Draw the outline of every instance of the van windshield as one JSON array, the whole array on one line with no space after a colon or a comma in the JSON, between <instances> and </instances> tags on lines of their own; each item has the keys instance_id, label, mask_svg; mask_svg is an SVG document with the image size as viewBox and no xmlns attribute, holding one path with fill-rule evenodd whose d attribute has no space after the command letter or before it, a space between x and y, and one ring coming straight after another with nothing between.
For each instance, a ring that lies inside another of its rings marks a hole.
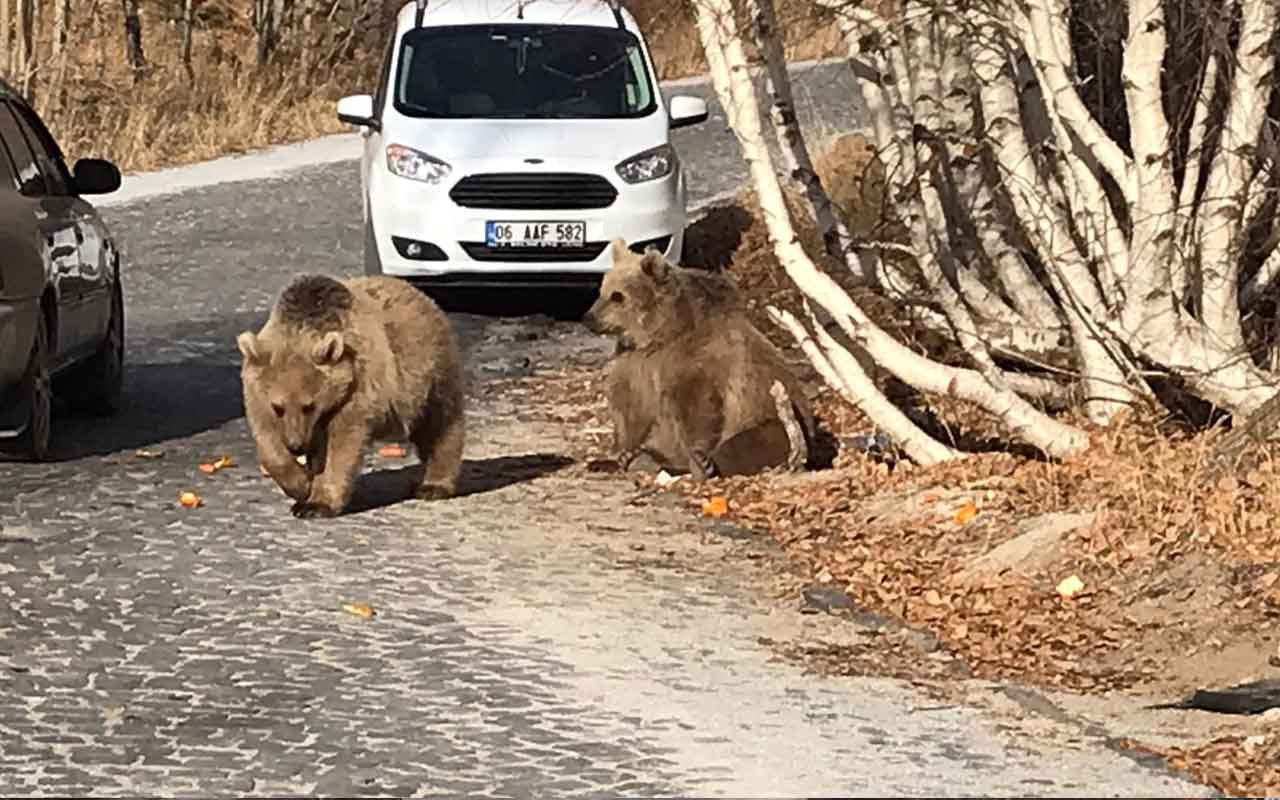
<instances>
[{"instance_id":1,"label":"van windshield","mask_svg":"<svg viewBox=\"0 0 1280 800\"><path fill-rule=\"evenodd\" d=\"M639 39L627 31L587 26L521 24L449 26L414 29L403 35L393 98L398 111L408 116L440 118L510 118L555 119L643 117L654 111L656 104Z\"/></svg>"}]
</instances>

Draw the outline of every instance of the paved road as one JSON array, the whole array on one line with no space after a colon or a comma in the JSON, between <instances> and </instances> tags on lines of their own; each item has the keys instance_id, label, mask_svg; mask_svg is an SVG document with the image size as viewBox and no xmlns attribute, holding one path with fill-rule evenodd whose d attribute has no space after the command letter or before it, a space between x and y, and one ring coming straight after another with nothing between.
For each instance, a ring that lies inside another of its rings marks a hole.
<instances>
[{"instance_id":1,"label":"paved road","mask_svg":"<svg viewBox=\"0 0 1280 800\"><path fill-rule=\"evenodd\" d=\"M235 333L259 323L275 294L295 270L349 273L359 262L357 176L353 163L304 170L284 180L222 185L111 209L128 256L128 411L110 424L65 419L59 429L59 462L0 467L0 795L456 794L505 796L962 794L1197 795L1201 790L1128 757L1071 724L961 704L941 707L906 686L880 679L816 679L775 660L759 640L860 633L759 600L759 572L740 553L759 544L711 531L671 507L627 505L630 485L567 463L564 427L494 390L493 376L602 359L608 346L571 324L455 316L474 383L463 497L436 504L403 501L410 468L386 468L365 480L356 514L329 521L295 521L278 489L258 475L240 410ZM716 194L743 176L718 115L704 131L681 134L699 193ZM852 114L829 67L801 82L815 124L840 125ZM246 466L203 477L195 464L224 451ZM179 490L199 489L206 506L187 512L175 504ZM370 621L342 613L343 602L368 602L379 611ZM130 458L141 447L164 451L157 461Z\"/></svg>"}]
</instances>

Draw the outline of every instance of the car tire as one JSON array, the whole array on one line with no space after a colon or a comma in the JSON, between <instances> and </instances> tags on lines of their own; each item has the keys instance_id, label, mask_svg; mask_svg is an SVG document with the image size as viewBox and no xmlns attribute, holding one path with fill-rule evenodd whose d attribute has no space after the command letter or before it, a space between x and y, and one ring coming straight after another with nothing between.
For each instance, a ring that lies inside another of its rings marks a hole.
<instances>
[{"instance_id":1,"label":"car tire","mask_svg":"<svg viewBox=\"0 0 1280 800\"><path fill-rule=\"evenodd\" d=\"M381 275L383 271L377 247L371 220L366 219L364 226L364 240L363 251L365 275Z\"/></svg>"},{"instance_id":2,"label":"car tire","mask_svg":"<svg viewBox=\"0 0 1280 800\"><path fill-rule=\"evenodd\" d=\"M123 390L124 354L124 317L123 294L119 279L112 286L111 312L104 338L95 354L85 363L76 367L63 386L59 386L59 393L75 411L96 416L110 416L120 409Z\"/></svg>"},{"instance_id":3,"label":"car tire","mask_svg":"<svg viewBox=\"0 0 1280 800\"><path fill-rule=\"evenodd\" d=\"M18 437L0 441L0 454L7 458L31 461L42 461L47 457L52 430L52 400L53 396L49 354L48 321L42 309L39 314L28 367L19 390L19 397L28 410L25 426Z\"/></svg>"}]
</instances>

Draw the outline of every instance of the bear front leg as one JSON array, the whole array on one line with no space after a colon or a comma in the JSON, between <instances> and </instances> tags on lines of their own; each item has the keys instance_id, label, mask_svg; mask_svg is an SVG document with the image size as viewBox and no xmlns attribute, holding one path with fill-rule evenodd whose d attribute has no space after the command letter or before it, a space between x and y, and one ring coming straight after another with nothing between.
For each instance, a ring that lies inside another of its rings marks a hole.
<instances>
[{"instance_id":1,"label":"bear front leg","mask_svg":"<svg viewBox=\"0 0 1280 800\"><path fill-rule=\"evenodd\" d=\"M287 496L296 501L303 501L310 495L312 480L309 472L298 463L288 450L279 434L265 433L257 438L258 459L275 483L282 489Z\"/></svg>"},{"instance_id":2,"label":"bear front leg","mask_svg":"<svg viewBox=\"0 0 1280 800\"><path fill-rule=\"evenodd\" d=\"M614 447L615 457L619 465L623 470L627 470L630 466L643 452L643 445L647 437L650 426L640 424L631 416L625 413L614 413Z\"/></svg>"},{"instance_id":3,"label":"bear front leg","mask_svg":"<svg viewBox=\"0 0 1280 800\"><path fill-rule=\"evenodd\" d=\"M351 497L359 471L360 463L367 437L368 428L363 419L356 419L339 413L329 424L322 470L313 477L310 492L306 499L295 504L292 510L294 516L301 518L336 517L344 511Z\"/></svg>"},{"instance_id":4,"label":"bear front leg","mask_svg":"<svg viewBox=\"0 0 1280 800\"><path fill-rule=\"evenodd\" d=\"M626 470L641 455L644 443L648 439L653 423L653 413L644 413L643 403L638 401L636 394L639 388L633 379L616 377L610 382L609 403L614 432L613 449L620 468Z\"/></svg>"}]
</instances>

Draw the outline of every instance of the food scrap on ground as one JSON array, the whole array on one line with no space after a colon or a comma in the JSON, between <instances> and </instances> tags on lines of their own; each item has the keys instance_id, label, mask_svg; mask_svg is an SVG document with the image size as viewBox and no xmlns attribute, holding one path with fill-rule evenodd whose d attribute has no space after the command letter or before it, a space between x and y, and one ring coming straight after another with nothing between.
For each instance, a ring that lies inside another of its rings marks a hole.
<instances>
[{"instance_id":1,"label":"food scrap on ground","mask_svg":"<svg viewBox=\"0 0 1280 800\"><path fill-rule=\"evenodd\" d=\"M1064 598L1070 598L1082 591L1085 587L1079 577L1073 574L1059 582L1056 588L1057 593Z\"/></svg>"},{"instance_id":2,"label":"food scrap on ground","mask_svg":"<svg viewBox=\"0 0 1280 800\"><path fill-rule=\"evenodd\" d=\"M374 609L369 605L365 603L344 603L342 607L347 613L367 619L371 618L376 615Z\"/></svg>"},{"instance_id":3,"label":"food scrap on ground","mask_svg":"<svg viewBox=\"0 0 1280 800\"><path fill-rule=\"evenodd\" d=\"M202 473L212 475L223 469L229 468L235 466L235 462L233 458L227 455L223 455L213 461L201 463L198 468Z\"/></svg>"},{"instance_id":4,"label":"food scrap on ground","mask_svg":"<svg viewBox=\"0 0 1280 800\"><path fill-rule=\"evenodd\" d=\"M728 512L729 508L727 499L722 496L714 496L703 501L702 506L702 512L704 515L717 518L725 516Z\"/></svg>"},{"instance_id":5,"label":"food scrap on ground","mask_svg":"<svg viewBox=\"0 0 1280 800\"><path fill-rule=\"evenodd\" d=\"M179 496L179 504L184 508L191 509L199 507L203 504L202 498L196 493L189 491L182 491Z\"/></svg>"}]
</instances>

